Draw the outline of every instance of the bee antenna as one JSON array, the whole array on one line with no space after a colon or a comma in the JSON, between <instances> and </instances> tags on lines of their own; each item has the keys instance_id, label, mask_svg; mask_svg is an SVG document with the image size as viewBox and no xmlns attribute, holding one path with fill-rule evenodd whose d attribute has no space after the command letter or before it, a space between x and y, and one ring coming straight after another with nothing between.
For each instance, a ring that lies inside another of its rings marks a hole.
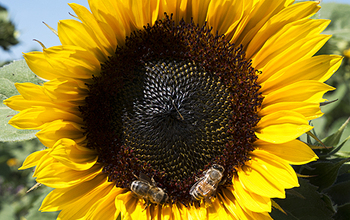
<instances>
[{"instance_id":1,"label":"bee antenna","mask_svg":"<svg viewBox=\"0 0 350 220\"><path fill-rule=\"evenodd\" d=\"M132 171L133 176L137 178L138 179L140 178L133 172Z\"/></svg>"}]
</instances>

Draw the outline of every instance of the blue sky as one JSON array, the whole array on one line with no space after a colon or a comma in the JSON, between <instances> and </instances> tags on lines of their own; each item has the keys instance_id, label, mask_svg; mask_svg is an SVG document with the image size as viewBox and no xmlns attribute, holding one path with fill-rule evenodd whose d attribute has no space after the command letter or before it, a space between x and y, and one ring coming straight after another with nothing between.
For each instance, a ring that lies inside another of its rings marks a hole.
<instances>
[{"instance_id":1,"label":"blue sky","mask_svg":"<svg viewBox=\"0 0 350 220\"><path fill-rule=\"evenodd\" d=\"M69 1L63 0L0 0L0 5L6 7L9 13L11 20L15 23L16 29L20 32L19 41L21 43L11 48L10 53L3 51L0 47L0 60L14 60L22 58L22 52L27 52L33 50L41 50L41 46L32 39L36 39L40 41L47 47L55 46L60 44L58 37L54 34L42 23L43 21L55 29L57 29L57 24L59 20L69 19L73 18L68 13L73 11L68 5L69 2L75 2L88 8L87 0L73 0ZM350 4L350 0L323 0L323 2L333 2L346 3Z\"/></svg>"}]
</instances>

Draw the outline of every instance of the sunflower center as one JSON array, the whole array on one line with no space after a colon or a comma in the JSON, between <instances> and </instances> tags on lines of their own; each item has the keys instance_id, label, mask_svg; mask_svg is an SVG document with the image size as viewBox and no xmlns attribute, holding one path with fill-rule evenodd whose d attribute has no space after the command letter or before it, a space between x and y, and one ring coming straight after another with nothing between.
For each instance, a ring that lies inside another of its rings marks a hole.
<instances>
[{"instance_id":1,"label":"sunflower center","mask_svg":"<svg viewBox=\"0 0 350 220\"><path fill-rule=\"evenodd\" d=\"M222 36L212 34L206 24L201 27L192 22L187 23L182 20L177 25L167 14L164 19L135 32L126 38L125 45L116 49L115 54L102 64L101 75L93 78L93 82L89 87L89 92L85 105L80 107L85 123L87 146L98 151L99 162L103 164L104 170L117 187L130 188L130 184L135 180L135 175L144 174L150 178L153 177L158 187L162 188L169 196L169 202L192 203L193 199L189 193L190 189L208 168L215 164L222 166L225 171L223 175L229 185L237 167L249 160L248 153L254 149L253 144L256 139L254 128L259 120L257 113L262 101L257 82L257 72L246 58L241 46L233 45Z\"/></svg>"},{"instance_id":2,"label":"sunflower center","mask_svg":"<svg viewBox=\"0 0 350 220\"><path fill-rule=\"evenodd\" d=\"M190 61L179 61L167 59L168 60L150 61L141 66L134 81L124 85L123 90L117 98L120 107L115 113L117 118L122 118L122 126L116 128L121 134L121 142L132 149L136 158L151 165L155 169L165 171L169 179L184 179L190 174L196 173L212 161L211 160L222 153L228 140L229 119L232 114L232 109L230 103L230 93L217 76L208 73L201 67Z\"/></svg>"}]
</instances>

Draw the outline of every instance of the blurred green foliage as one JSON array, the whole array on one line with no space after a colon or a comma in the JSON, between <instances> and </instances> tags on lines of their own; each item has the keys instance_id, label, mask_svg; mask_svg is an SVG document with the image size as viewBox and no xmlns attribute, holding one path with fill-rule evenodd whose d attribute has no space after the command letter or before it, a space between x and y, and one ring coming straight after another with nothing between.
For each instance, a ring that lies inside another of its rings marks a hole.
<instances>
[{"instance_id":1,"label":"blurred green foliage","mask_svg":"<svg viewBox=\"0 0 350 220\"><path fill-rule=\"evenodd\" d=\"M325 98L330 101L335 100L338 101L320 108L326 114L318 119L312 121L313 126L314 124L316 134L321 138L325 137L334 132L345 122L350 115L350 57L345 57L344 52L350 48L350 5L346 4L328 3L321 4L322 9L314 16L321 19L331 19L331 22L324 33L333 35L332 37L316 55L325 54L336 54L344 56L343 62L339 69L326 83L338 89L325 94ZM350 151L350 141L345 143L341 151ZM345 129L343 135L343 140L350 135L350 129Z\"/></svg>"},{"instance_id":2,"label":"blurred green foliage","mask_svg":"<svg viewBox=\"0 0 350 220\"><path fill-rule=\"evenodd\" d=\"M8 50L10 46L12 46L18 44L18 41L15 35L16 35L15 27L13 23L9 20L8 15L8 13L6 9L0 5L0 48L1 46L4 50Z\"/></svg>"},{"instance_id":3,"label":"blurred green foliage","mask_svg":"<svg viewBox=\"0 0 350 220\"><path fill-rule=\"evenodd\" d=\"M45 147L36 139L25 141L26 142L14 142L0 143L0 211L0 219L5 220L9 220L16 219L20 220L27 219L47 219L55 219L58 213L45 213L43 214L37 211L46 194L48 194L51 189L45 186L39 187L26 195L26 191L32 187L36 182L32 177L33 169L29 169L21 171L18 170L24 160L29 154L41 149Z\"/></svg>"},{"instance_id":4,"label":"blurred green foliage","mask_svg":"<svg viewBox=\"0 0 350 220\"><path fill-rule=\"evenodd\" d=\"M319 156L319 160L306 165L293 167L301 175L299 179L300 187L295 189L287 190L287 198L282 200L278 199L274 200L285 213L273 208L272 216L276 219L307 219L316 219L321 220L332 219L341 220L350 219L350 166L348 158L350 157L350 132L349 125L345 123L350 116L350 98L349 94L350 88L350 57L344 57L343 63L337 73L326 82L338 89L325 95L328 100L338 100L333 103L322 107L322 111L326 114L322 117L312 121L314 128L312 134L321 139L323 144L314 140L305 134L300 138L311 146ZM29 193L25 192L37 183L32 177L33 169L18 171L26 156L45 147L36 139L30 140L35 132L31 131L28 133L15 133L19 140L27 140L20 142L0 142L0 219L8 220L41 219L55 219L58 213L40 213L38 209L43 199L51 189L45 186L41 186ZM332 22L323 34L332 34L333 36L317 54L333 54L344 55L344 51L350 48L350 5L331 3L321 3L322 9L314 17L322 19L331 19ZM27 77L30 72L21 61L12 66L4 67L0 73L0 98L3 100L15 94L13 82L18 81L34 81L40 83L37 79L24 77L21 73L27 73ZM6 50L12 45L18 43L15 37L15 30L8 18L7 12L0 7L0 34L5 29L9 36L3 44L3 35L0 36L0 46ZM0 103L0 127L4 128L11 114L16 114ZM0 141L7 141L6 137L11 139L11 133L1 132ZM4 89L5 83L9 89ZM5 22L7 26L1 26ZM14 66L16 70L11 70ZM17 76L16 71L20 71Z\"/></svg>"},{"instance_id":5,"label":"blurred green foliage","mask_svg":"<svg viewBox=\"0 0 350 220\"><path fill-rule=\"evenodd\" d=\"M349 119L334 133L321 140L315 140L311 137L318 139L315 130L311 131L307 137L306 143L313 149L319 158L318 160L304 165L297 166L293 166L295 170L299 175L299 179L300 187L286 190L286 199L273 199L279 206L281 210L273 210L272 215L274 219L292 220L303 219L307 220L311 219L326 220L345 220L350 219L349 211L345 207L350 206L350 152L343 152L339 153L350 138L350 136L341 141L341 137L349 123Z\"/></svg>"},{"instance_id":6,"label":"blurred green foliage","mask_svg":"<svg viewBox=\"0 0 350 220\"><path fill-rule=\"evenodd\" d=\"M7 10L3 7L0 4L0 46L3 50L8 51L10 47L15 45L19 43L17 39L18 31L15 30L15 28L14 24L10 21ZM0 66L4 65L8 61L0 60Z\"/></svg>"}]
</instances>

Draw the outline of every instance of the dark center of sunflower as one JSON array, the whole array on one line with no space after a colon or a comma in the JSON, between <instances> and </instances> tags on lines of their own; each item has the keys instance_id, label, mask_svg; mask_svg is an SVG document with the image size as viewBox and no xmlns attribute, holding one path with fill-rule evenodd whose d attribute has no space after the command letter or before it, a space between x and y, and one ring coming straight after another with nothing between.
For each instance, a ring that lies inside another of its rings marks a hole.
<instances>
[{"instance_id":1,"label":"dark center of sunflower","mask_svg":"<svg viewBox=\"0 0 350 220\"><path fill-rule=\"evenodd\" d=\"M248 153L254 149L252 145L255 140L254 128L259 120L257 109L261 104L262 98L258 91L260 87L256 82L257 73L246 59L242 47L238 47L226 41L224 36L213 35L207 26L199 27L192 22L188 23L181 21L177 25L167 15L166 18L158 21L153 25L133 33L127 38L124 46L116 50L115 55L102 65L101 75L93 78L94 82L89 86L90 92L85 105L80 108L84 119L87 138L88 142L87 146L96 150L99 155L99 162L104 165L104 170L109 176L109 180L115 182L116 186L128 188L135 179L134 175L144 174L155 179L157 186L162 188L170 196L170 202L179 202L186 204L192 202L189 190L196 181L196 177L201 177L203 172L214 164L219 164L225 168L224 176L230 184L236 168L249 159Z\"/></svg>"},{"instance_id":2,"label":"dark center of sunflower","mask_svg":"<svg viewBox=\"0 0 350 220\"><path fill-rule=\"evenodd\" d=\"M132 149L134 154L140 161L148 163L156 170L164 171L169 179L183 179L203 168L217 156L221 154L229 137L229 118L233 114L230 102L230 93L217 76L208 73L195 63L187 61L161 60L147 62L135 72L136 77L132 82L125 84L121 93L116 96L119 107L115 112L115 118L122 118L122 125L116 128L121 135L121 142Z\"/></svg>"}]
</instances>

